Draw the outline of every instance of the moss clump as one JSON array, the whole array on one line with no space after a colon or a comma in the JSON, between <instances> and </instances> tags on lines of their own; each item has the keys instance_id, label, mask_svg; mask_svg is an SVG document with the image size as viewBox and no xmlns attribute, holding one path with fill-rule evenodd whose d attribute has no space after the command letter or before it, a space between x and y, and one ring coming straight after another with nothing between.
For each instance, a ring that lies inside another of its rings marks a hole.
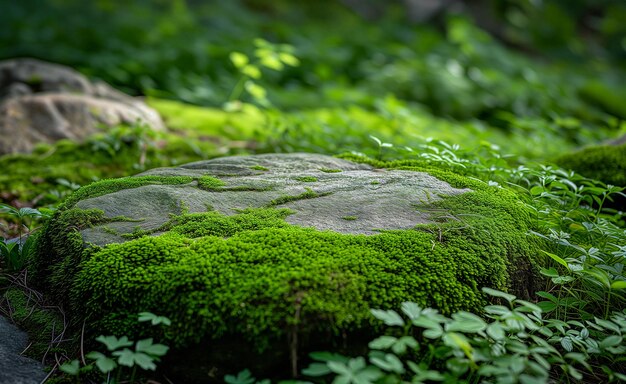
<instances>
[{"instance_id":1,"label":"moss clump","mask_svg":"<svg viewBox=\"0 0 626 384\"><path fill-rule=\"evenodd\" d=\"M320 171L326 173L338 173L343 172L341 171L343 170L339 169L321 168Z\"/></svg>"},{"instance_id":2,"label":"moss clump","mask_svg":"<svg viewBox=\"0 0 626 384\"><path fill-rule=\"evenodd\" d=\"M265 171L269 171L269 168L259 165L254 165L249 168L253 170Z\"/></svg>"},{"instance_id":3,"label":"moss clump","mask_svg":"<svg viewBox=\"0 0 626 384\"><path fill-rule=\"evenodd\" d=\"M273 185L266 183L261 183L263 182L257 184L249 183L242 185L229 186L227 187L225 182L218 178L210 176L203 176L198 179L198 186L202 189L209 191L216 192L243 191L268 191L274 189Z\"/></svg>"},{"instance_id":4,"label":"moss clump","mask_svg":"<svg viewBox=\"0 0 626 384\"><path fill-rule=\"evenodd\" d=\"M478 309L483 303L479 287L486 286L505 289L507 285L506 251L524 252L507 236L485 235L484 230L490 226L471 223L455 223L424 227L416 231L394 231L374 236L346 235L292 226L282 220L289 211L269 209L252 209L233 216L224 216L214 212L180 216L169 234L158 237L145 237L122 244L113 244L92 254L81 266L70 294L72 312L87 315L97 331L120 334L133 331L137 310L155 311L175 320L169 334L170 342L177 346L190 345L207 337L217 339L231 335L242 335L260 351L285 335L289 325L297 323L301 332L322 332L329 327L335 330L355 330L369 323L369 307L389 308L407 299L439 308L445 313L461 309ZM470 202L488 206L478 196ZM301 305L300 315L295 316L295 305Z\"/></svg>"},{"instance_id":5,"label":"moss clump","mask_svg":"<svg viewBox=\"0 0 626 384\"><path fill-rule=\"evenodd\" d=\"M265 191L269 191L275 189L270 185L238 185L240 186L236 186L225 188L223 188L222 191L255 191L260 192Z\"/></svg>"},{"instance_id":6,"label":"moss clump","mask_svg":"<svg viewBox=\"0 0 626 384\"><path fill-rule=\"evenodd\" d=\"M356 216L345 216L341 218L344 220L349 221L353 221L358 219L358 217Z\"/></svg>"},{"instance_id":7,"label":"moss clump","mask_svg":"<svg viewBox=\"0 0 626 384\"><path fill-rule=\"evenodd\" d=\"M626 186L626 143L618 146L595 146L586 148L576 152L559 157L556 161L557 164L565 168L573 170L584 176L598 180L608 184L619 186Z\"/></svg>"},{"instance_id":8,"label":"moss clump","mask_svg":"<svg viewBox=\"0 0 626 384\"><path fill-rule=\"evenodd\" d=\"M129 177L117 179L112 179L102 180L88 185L79 189L64 201L59 208L61 210L71 208L78 202L82 200L104 195L125 189L136 188L147 185L167 184L172 185L186 184L195 180L191 177L185 176L168 177L160 176L139 176L137 177Z\"/></svg>"},{"instance_id":9,"label":"moss clump","mask_svg":"<svg viewBox=\"0 0 626 384\"><path fill-rule=\"evenodd\" d=\"M287 195L274 199L267 204L268 207L271 207L287 203L293 201L316 198L327 194L321 194L316 192L309 188L306 188L306 191L298 195Z\"/></svg>"},{"instance_id":10,"label":"moss clump","mask_svg":"<svg viewBox=\"0 0 626 384\"><path fill-rule=\"evenodd\" d=\"M226 184L225 182L217 178L209 176L203 176L198 179L198 186L202 189L210 191L222 190L223 188Z\"/></svg>"},{"instance_id":11,"label":"moss clump","mask_svg":"<svg viewBox=\"0 0 626 384\"><path fill-rule=\"evenodd\" d=\"M230 237L239 232L246 231L251 231L263 228L286 228L290 225L284 220L292 211L284 209L246 209L233 216L226 216L214 211L205 213L188 214L173 218L169 225L171 228L171 233L179 234L189 238L195 238L207 236Z\"/></svg>"},{"instance_id":12,"label":"moss clump","mask_svg":"<svg viewBox=\"0 0 626 384\"><path fill-rule=\"evenodd\" d=\"M303 176L299 177L296 177L296 180L302 182L316 182L319 180L315 177L311 176Z\"/></svg>"},{"instance_id":13,"label":"moss clump","mask_svg":"<svg viewBox=\"0 0 626 384\"><path fill-rule=\"evenodd\" d=\"M29 273L33 283L51 296L54 302L66 302L72 281L68 277L76 274L83 257L87 257L89 252L94 251L97 247L85 248L80 231L85 228L115 220L106 218L103 211L94 209L86 210L74 208L69 209L60 208L44 225L41 231L36 233L37 238L35 250L29 260Z\"/></svg>"}]
</instances>

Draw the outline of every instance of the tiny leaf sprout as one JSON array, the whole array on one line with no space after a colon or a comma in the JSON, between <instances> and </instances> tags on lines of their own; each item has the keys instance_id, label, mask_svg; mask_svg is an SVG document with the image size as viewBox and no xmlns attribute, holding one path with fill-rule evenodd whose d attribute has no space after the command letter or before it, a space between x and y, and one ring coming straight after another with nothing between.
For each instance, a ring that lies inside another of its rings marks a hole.
<instances>
[{"instance_id":1,"label":"tiny leaf sprout","mask_svg":"<svg viewBox=\"0 0 626 384\"><path fill-rule=\"evenodd\" d=\"M34 230L34 226L38 219L47 218L47 216L37 209L25 207L23 208L17 208L0 202L0 215L4 215L17 224L18 228L18 237L15 239L10 239L0 238L0 255L5 262L6 267L10 271L19 271L24 267L27 257L33 248L34 244L34 238L29 236L25 238L26 235Z\"/></svg>"},{"instance_id":2,"label":"tiny leaf sprout","mask_svg":"<svg viewBox=\"0 0 626 384\"><path fill-rule=\"evenodd\" d=\"M159 316L154 314L150 312L140 312L139 315L138 321L141 322L150 322L153 326L161 324L168 326L171 325L171 320L168 318L163 316Z\"/></svg>"},{"instance_id":3,"label":"tiny leaf sprout","mask_svg":"<svg viewBox=\"0 0 626 384\"><path fill-rule=\"evenodd\" d=\"M378 148L378 153L377 158L378 160L382 160L383 150L385 148L392 148L393 144L385 142L384 142L377 137L369 134L369 138L373 140L377 144Z\"/></svg>"},{"instance_id":4,"label":"tiny leaf sprout","mask_svg":"<svg viewBox=\"0 0 626 384\"><path fill-rule=\"evenodd\" d=\"M254 40L254 44L255 48L252 56L236 51L230 52L229 59L241 76L233 88L227 102L223 106L224 110L228 112L236 112L244 109L244 104L241 100L246 92L256 104L266 108L272 106L267 96L267 90L257 82L263 78L262 68L273 70L278 72L282 71L287 67L294 67L299 66L300 62L298 58L294 55L295 50L292 46L284 44L275 44L259 38Z\"/></svg>"}]
</instances>

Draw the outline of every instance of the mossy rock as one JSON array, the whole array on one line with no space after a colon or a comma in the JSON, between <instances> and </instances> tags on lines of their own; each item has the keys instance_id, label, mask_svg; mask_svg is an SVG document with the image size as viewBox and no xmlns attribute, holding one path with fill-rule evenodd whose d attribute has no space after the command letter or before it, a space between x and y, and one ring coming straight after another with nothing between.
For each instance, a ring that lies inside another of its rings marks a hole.
<instances>
[{"instance_id":1,"label":"mossy rock","mask_svg":"<svg viewBox=\"0 0 626 384\"><path fill-rule=\"evenodd\" d=\"M360 158L358 162L311 154L269 155L230 157L152 170L136 177L102 181L83 188L66 200L40 234L38 249L32 260L30 276L58 301L62 302L71 321L78 325L87 320L89 337L105 334L155 337L174 348L166 365L183 376L184 383L210 379L248 367L269 370L285 368L294 349L302 356L314 349L363 346L378 326L370 317L370 308L397 308L403 301L413 301L450 313L459 309L479 311L486 302L480 291L484 286L522 294L534 290L533 257L539 253L527 231L532 228L532 214L513 192L441 170L421 168L418 163L379 163ZM172 318L172 325L157 335L137 324L137 313L147 311Z\"/></svg>"},{"instance_id":2,"label":"mossy rock","mask_svg":"<svg viewBox=\"0 0 626 384\"><path fill-rule=\"evenodd\" d=\"M588 147L572 153L561 156L555 161L562 167L573 170L582 175L594 179L599 180L607 184L619 186L626 186L626 145L623 138L616 140L617 145L601 145Z\"/></svg>"},{"instance_id":3,"label":"mossy rock","mask_svg":"<svg viewBox=\"0 0 626 384\"><path fill-rule=\"evenodd\" d=\"M158 113L139 100L122 93L103 83L91 83L87 78L70 68L34 59L10 59L0 61L0 154L30 153L40 143L53 143L61 139L81 140L100 131L102 126L111 127L122 125L145 124L155 131L164 131L164 125Z\"/></svg>"}]
</instances>

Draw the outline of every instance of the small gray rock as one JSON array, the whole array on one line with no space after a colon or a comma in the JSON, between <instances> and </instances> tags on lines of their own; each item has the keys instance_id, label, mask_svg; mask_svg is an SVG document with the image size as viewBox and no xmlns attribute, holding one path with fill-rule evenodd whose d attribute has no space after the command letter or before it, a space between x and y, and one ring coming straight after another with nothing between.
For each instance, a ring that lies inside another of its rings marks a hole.
<instances>
[{"instance_id":1,"label":"small gray rock","mask_svg":"<svg viewBox=\"0 0 626 384\"><path fill-rule=\"evenodd\" d=\"M141 121L157 131L165 128L158 113L139 100L124 94L103 83L91 83L86 77L70 68L33 59L16 59L0 62L0 155L11 153L26 153L31 151L37 143L52 143L61 139L81 140L103 128L123 124L131 125Z\"/></svg>"}]
</instances>

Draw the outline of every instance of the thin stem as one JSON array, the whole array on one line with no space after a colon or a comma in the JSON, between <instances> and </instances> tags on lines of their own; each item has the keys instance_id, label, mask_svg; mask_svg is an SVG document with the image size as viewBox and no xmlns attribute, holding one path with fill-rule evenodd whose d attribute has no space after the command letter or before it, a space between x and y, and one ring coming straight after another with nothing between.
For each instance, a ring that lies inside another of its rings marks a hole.
<instances>
[{"instance_id":1,"label":"thin stem","mask_svg":"<svg viewBox=\"0 0 626 384\"><path fill-rule=\"evenodd\" d=\"M248 77L244 75L242 75L230 94L228 101L233 101L239 99L241 95L243 92L243 87Z\"/></svg>"},{"instance_id":2,"label":"thin stem","mask_svg":"<svg viewBox=\"0 0 626 384\"><path fill-rule=\"evenodd\" d=\"M135 366L133 366L132 375L131 373L130 383L134 383L134 381L136 373L137 367Z\"/></svg>"},{"instance_id":3,"label":"thin stem","mask_svg":"<svg viewBox=\"0 0 626 384\"><path fill-rule=\"evenodd\" d=\"M24 224L23 219L19 218L19 236L18 249L19 250L21 255L22 240L23 232L23 228Z\"/></svg>"}]
</instances>

